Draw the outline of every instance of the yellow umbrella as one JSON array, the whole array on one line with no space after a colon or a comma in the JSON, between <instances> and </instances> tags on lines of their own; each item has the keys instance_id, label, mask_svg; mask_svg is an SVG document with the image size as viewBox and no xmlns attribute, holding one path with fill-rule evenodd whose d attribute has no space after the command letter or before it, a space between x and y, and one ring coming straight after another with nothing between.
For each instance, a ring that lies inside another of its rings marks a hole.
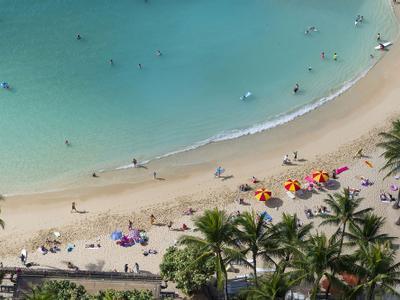
<instances>
[{"instance_id":1,"label":"yellow umbrella","mask_svg":"<svg viewBox=\"0 0 400 300\"><path fill-rule=\"evenodd\" d=\"M295 192L301 189L301 186L298 180L296 180L288 179L285 183L284 185L285 189L291 192Z\"/></svg>"},{"instance_id":2,"label":"yellow umbrella","mask_svg":"<svg viewBox=\"0 0 400 300\"><path fill-rule=\"evenodd\" d=\"M327 172L325 171L320 170L318 171L314 171L312 175L314 181L321 183L323 182L327 182L329 180L329 176Z\"/></svg>"},{"instance_id":3,"label":"yellow umbrella","mask_svg":"<svg viewBox=\"0 0 400 300\"><path fill-rule=\"evenodd\" d=\"M260 201L266 201L271 197L272 193L272 192L264 188L260 188L262 189L257 189L255 192L255 197Z\"/></svg>"}]
</instances>

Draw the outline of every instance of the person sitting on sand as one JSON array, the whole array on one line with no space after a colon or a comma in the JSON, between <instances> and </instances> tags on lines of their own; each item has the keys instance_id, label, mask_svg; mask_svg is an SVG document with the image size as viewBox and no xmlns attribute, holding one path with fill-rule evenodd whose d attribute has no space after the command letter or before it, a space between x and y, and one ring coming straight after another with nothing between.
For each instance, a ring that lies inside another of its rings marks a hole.
<instances>
[{"instance_id":1,"label":"person sitting on sand","mask_svg":"<svg viewBox=\"0 0 400 300\"><path fill-rule=\"evenodd\" d=\"M254 176L253 175L251 180L253 184L259 183L258 182L258 181L256 177Z\"/></svg>"},{"instance_id":2,"label":"person sitting on sand","mask_svg":"<svg viewBox=\"0 0 400 300\"><path fill-rule=\"evenodd\" d=\"M154 224L156 220L155 216L152 214L151 213L150 220L151 225L155 225Z\"/></svg>"},{"instance_id":3,"label":"person sitting on sand","mask_svg":"<svg viewBox=\"0 0 400 300\"><path fill-rule=\"evenodd\" d=\"M386 195L387 194L381 191L380 196L379 196L381 201L387 201L388 200Z\"/></svg>"},{"instance_id":4,"label":"person sitting on sand","mask_svg":"<svg viewBox=\"0 0 400 300\"><path fill-rule=\"evenodd\" d=\"M245 202L243 198L240 198L239 201L240 206L241 205L245 205Z\"/></svg>"},{"instance_id":5,"label":"person sitting on sand","mask_svg":"<svg viewBox=\"0 0 400 300\"><path fill-rule=\"evenodd\" d=\"M286 154L283 159L283 165L291 163L290 162L290 160L288 154Z\"/></svg>"},{"instance_id":6,"label":"person sitting on sand","mask_svg":"<svg viewBox=\"0 0 400 300\"><path fill-rule=\"evenodd\" d=\"M93 171L92 176L93 178L97 178L99 176L94 172Z\"/></svg>"},{"instance_id":7,"label":"person sitting on sand","mask_svg":"<svg viewBox=\"0 0 400 300\"><path fill-rule=\"evenodd\" d=\"M336 169L333 169L332 173L332 177L333 179L337 179L337 176Z\"/></svg>"},{"instance_id":8,"label":"person sitting on sand","mask_svg":"<svg viewBox=\"0 0 400 300\"><path fill-rule=\"evenodd\" d=\"M184 223L183 222L181 229L183 231L185 231L189 229L187 225Z\"/></svg>"},{"instance_id":9,"label":"person sitting on sand","mask_svg":"<svg viewBox=\"0 0 400 300\"><path fill-rule=\"evenodd\" d=\"M78 210L76 208L76 204L77 203L73 202L72 203L71 213L78 212Z\"/></svg>"}]
</instances>

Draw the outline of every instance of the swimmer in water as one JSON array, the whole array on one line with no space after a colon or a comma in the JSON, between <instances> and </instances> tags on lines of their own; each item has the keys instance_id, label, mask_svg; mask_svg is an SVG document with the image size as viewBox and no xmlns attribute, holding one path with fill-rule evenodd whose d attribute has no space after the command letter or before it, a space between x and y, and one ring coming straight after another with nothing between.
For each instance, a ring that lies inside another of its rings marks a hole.
<instances>
[{"instance_id":1,"label":"swimmer in water","mask_svg":"<svg viewBox=\"0 0 400 300\"><path fill-rule=\"evenodd\" d=\"M370 53L370 58L373 59L375 57L371 54Z\"/></svg>"},{"instance_id":2,"label":"swimmer in water","mask_svg":"<svg viewBox=\"0 0 400 300\"><path fill-rule=\"evenodd\" d=\"M381 36L379 32L377 35L377 41L380 41L381 40Z\"/></svg>"},{"instance_id":3,"label":"swimmer in water","mask_svg":"<svg viewBox=\"0 0 400 300\"><path fill-rule=\"evenodd\" d=\"M65 141L65 145L68 146L70 146L70 142L66 139Z\"/></svg>"},{"instance_id":4,"label":"swimmer in water","mask_svg":"<svg viewBox=\"0 0 400 300\"><path fill-rule=\"evenodd\" d=\"M110 59L109 61L110 65L113 65L113 59Z\"/></svg>"},{"instance_id":5,"label":"swimmer in water","mask_svg":"<svg viewBox=\"0 0 400 300\"><path fill-rule=\"evenodd\" d=\"M142 65L139 63L138 65L139 69L142 69Z\"/></svg>"},{"instance_id":6,"label":"swimmer in water","mask_svg":"<svg viewBox=\"0 0 400 300\"><path fill-rule=\"evenodd\" d=\"M296 94L299 90L299 85L300 84L296 83L294 88L293 89L294 94Z\"/></svg>"},{"instance_id":7,"label":"swimmer in water","mask_svg":"<svg viewBox=\"0 0 400 300\"><path fill-rule=\"evenodd\" d=\"M308 71L312 71L312 67L310 65L308 68Z\"/></svg>"},{"instance_id":8,"label":"swimmer in water","mask_svg":"<svg viewBox=\"0 0 400 300\"><path fill-rule=\"evenodd\" d=\"M81 38L80 34L77 34L76 39L78 40L82 39Z\"/></svg>"},{"instance_id":9,"label":"swimmer in water","mask_svg":"<svg viewBox=\"0 0 400 300\"><path fill-rule=\"evenodd\" d=\"M157 50L156 53L157 56L161 56L162 54L160 50Z\"/></svg>"},{"instance_id":10,"label":"swimmer in water","mask_svg":"<svg viewBox=\"0 0 400 300\"><path fill-rule=\"evenodd\" d=\"M325 53L323 52L321 52L321 59L325 59Z\"/></svg>"},{"instance_id":11,"label":"swimmer in water","mask_svg":"<svg viewBox=\"0 0 400 300\"><path fill-rule=\"evenodd\" d=\"M333 56L333 58L336 62L337 58L337 53L334 53Z\"/></svg>"}]
</instances>

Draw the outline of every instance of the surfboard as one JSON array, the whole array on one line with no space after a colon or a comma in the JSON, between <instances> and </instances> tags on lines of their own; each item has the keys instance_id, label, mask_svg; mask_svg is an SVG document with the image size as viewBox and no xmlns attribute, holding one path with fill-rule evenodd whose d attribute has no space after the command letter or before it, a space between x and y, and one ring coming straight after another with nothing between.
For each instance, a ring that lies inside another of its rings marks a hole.
<instances>
[{"instance_id":1,"label":"surfboard","mask_svg":"<svg viewBox=\"0 0 400 300\"><path fill-rule=\"evenodd\" d=\"M247 92L247 93L240 97L240 100L244 100L252 95L252 93L251 92Z\"/></svg>"},{"instance_id":2,"label":"surfboard","mask_svg":"<svg viewBox=\"0 0 400 300\"><path fill-rule=\"evenodd\" d=\"M393 44L392 43L390 40L389 42L381 43L383 44L385 48ZM374 49L379 50L380 50L380 45L379 45L374 48Z\"/></svg>"}]
</instances>

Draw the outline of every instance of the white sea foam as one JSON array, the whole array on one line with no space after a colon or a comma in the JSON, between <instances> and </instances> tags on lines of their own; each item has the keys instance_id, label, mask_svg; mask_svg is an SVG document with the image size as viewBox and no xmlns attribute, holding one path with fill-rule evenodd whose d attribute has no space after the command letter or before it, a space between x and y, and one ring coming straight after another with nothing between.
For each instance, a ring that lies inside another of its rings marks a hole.
<instances>
[{"instance_id":1,"label":"white sea foam","mask_svg":"<svg viewBox=\"0 0 400 300\"><path fill-rule=\"evenodd\" d=\"M305 105L292 111L280 114L276 116L271 120L262 123L256 124L250 127L243 129L236 129L220 133L202 141L200 141L189 146L166 154L155 157L155 159L159 159L185 152L193 150L211 143L234 139L247 135L255 134L287 123L317 108L339 96L349 89L361 79L371 70L374 65L372 65L357 76L352 79L347 81L336 91L326 96ZM133 168L133 163L115 168L118 170ZM140 163L145 164L151 160L148 160Z\"/></svg>"}]
</instances>

